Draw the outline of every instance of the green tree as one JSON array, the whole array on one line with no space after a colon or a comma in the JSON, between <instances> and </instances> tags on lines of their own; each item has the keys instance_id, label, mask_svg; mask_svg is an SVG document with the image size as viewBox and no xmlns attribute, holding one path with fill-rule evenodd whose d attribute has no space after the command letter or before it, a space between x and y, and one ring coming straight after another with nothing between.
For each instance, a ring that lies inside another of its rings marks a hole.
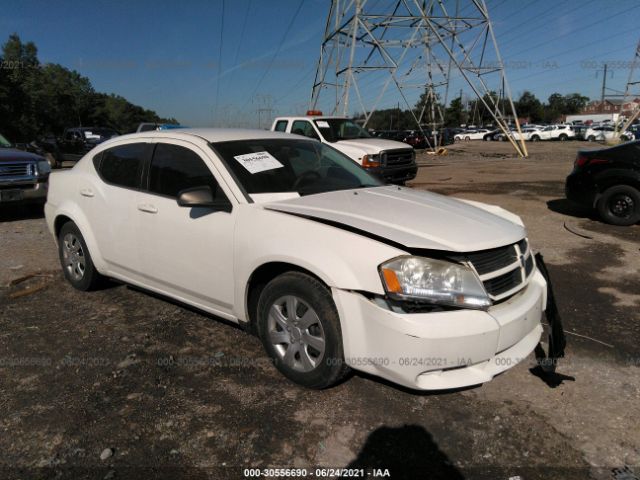
<instances>
[{"instance_id":1,"label":"green tree","mask_svg":"<svg viewBox=\"0 0 640 480\"><path fill-rule=\"evenodd\" d=\"M569 114L576 114L582 111L585 107L589 101L589 97L584 96L578 93L574 93L565 95L565 111L562 113Z\"/></svg>"},{"instance_id":2,"label":"green tree","mask_svg":"<svg viewBox=\"0 0 640 480\"><path fill-rule=\"evenodd\" d=\"M468 119L468 114L465 110L462 102L462 98L456 97L451 101L449 106L445 111L445 126L450 127L457 127L463 124L466 124Z\"/></svg>"},{"instance_id":3,"label":"green tree","mask_svg":"<svg viewBox=\"0 0 640 480\"><path fill-rule=\"evenodd\" d=\"M529 91L525 91L515 103L517 113L520 118L524 117L528 118L530 122L538 122L542 120L544 113L543 105L535 96L534 94Z\"/></svg>"},{"instance_id":4,"label":"green tree","mask_svg":"<svg viewBox=\"0 0 640 480\"><path fill-rule=\"evenodd\" d=\"M95 92L89 79L59 64L49 64L41 65L37 56L37 49L33 42L23 43L17 34L12 34L2 48L0 59L4 68L0 69L0 131L13 141L30 141L44 134L61 134L64 128L83 125L108 126L124 133L134 131L140 122L177 123L175 119L163 119L154 112L132 104L122 97Z\"/></svg>"}]
</instances>

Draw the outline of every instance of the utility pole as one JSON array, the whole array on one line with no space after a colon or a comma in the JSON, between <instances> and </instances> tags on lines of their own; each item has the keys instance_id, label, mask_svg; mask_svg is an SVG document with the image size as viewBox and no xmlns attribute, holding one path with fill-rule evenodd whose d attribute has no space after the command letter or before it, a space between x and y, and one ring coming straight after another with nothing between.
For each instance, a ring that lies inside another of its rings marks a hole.
<instances>
[{"instance_id":1,"label":"utility pole","mask_svg":"<svg viewBox=\"0 0 640 480\"><path fill-rule=\"evenodd\" d=\"M604 66L603 74L603 78L601 94L601 105L603 105L604 104L606 88L607 72L608 66L606 63Z\"/></svg>"},{"instance_id":2,"label":"utility pole","mask_svg":"<svg viewBox=\"0 0 640 480\"><path fill-rule=\"evenodd\" d=\"M429 125L434 132L445 124L441 106L447 107L450 81L468 85L497 127L507 134L507 138L520 156L527 157L527 149L524 140L515 141L509 133L509 118L515 118L518 132L517 115L485 0L429 0L391 0L382 3L365 0L331 0L312 91L310 109L327 111L333 114L347 113L351 110L349 102L356 103L365 118L363 128L367 126L389 89L397 89L397 97L410 114L419 132L424 134L422 125ZM422 94L426 101L416 109L416 98ZM491 101L494 96L505 101ZM449 8L454 1L456 8ZM332 94L323 94L329 89ZM437 150L435 143L431 148Z\"/></svg>"}]
</instances>

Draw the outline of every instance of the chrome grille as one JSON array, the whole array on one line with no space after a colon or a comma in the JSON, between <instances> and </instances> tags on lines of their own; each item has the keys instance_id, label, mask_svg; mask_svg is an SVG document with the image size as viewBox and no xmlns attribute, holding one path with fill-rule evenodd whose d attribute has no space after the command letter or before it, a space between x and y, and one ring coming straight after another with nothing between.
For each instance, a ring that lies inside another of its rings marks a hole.
<instances>
[{"instance_id":1,"label":"chrome grille","mask_svg":"<svg viewBox=\"0 0 640 480\"><path fill-rule=\"evenodd\" d=\"M0 163L0 178L13 177L20 177L29 176L33 174L33 165L30 163L20 162L22 163Z\"/></svg>"},{"instance_id":2,"label":"chrome grille","mask_svg":"<svg viewBox=\"0 0 640 480\"><path fill-rule=\"evenodd\" d=\"M389 150L384 153L385 160L385 164L388 166L408 165L414 162L413 149L399 149L397 150Z\"/></svg>"},{"instance_id":3,"label":"chrome grille","mask_svg":"<svg viewBox=\"0 0 640 480\"><path fill-rule=\"evenodd\" d=\"M526 281L534 271L535 267L533 256L526 239L514 244L484 251L470 253L465 255L467 261L473 266L480 277L489 296L495 301L503 300L514 294L525 286Z\"/></svg>"}]
</instances>

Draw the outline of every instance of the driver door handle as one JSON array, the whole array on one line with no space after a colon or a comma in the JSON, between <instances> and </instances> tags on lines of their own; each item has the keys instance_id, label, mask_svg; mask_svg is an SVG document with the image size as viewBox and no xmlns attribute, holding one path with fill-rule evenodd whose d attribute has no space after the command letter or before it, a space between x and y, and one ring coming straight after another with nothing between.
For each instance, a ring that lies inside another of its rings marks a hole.
<instances>
[{"instance_id":1,"label":"driver door handle","mask_svg":"<svg viewBox=\"0 0 640 480\"><path fill-rule=\"evenodd\" d=\"M139 211L150 213L154 214L158 212L158 209L154 206L150 204L139 204L137 207Z\"/></svg>"},{"instance_id":2,"label":"driver door handle","mask_svg":"<svg viewBox=\"0 0 640 480\"><path fill-rule=\"evenodd\" d=\"M94 192L89 188L84 188L80 190L80 194L83 196L88 197L94 197Z\"/></svg>"}]
</instances>

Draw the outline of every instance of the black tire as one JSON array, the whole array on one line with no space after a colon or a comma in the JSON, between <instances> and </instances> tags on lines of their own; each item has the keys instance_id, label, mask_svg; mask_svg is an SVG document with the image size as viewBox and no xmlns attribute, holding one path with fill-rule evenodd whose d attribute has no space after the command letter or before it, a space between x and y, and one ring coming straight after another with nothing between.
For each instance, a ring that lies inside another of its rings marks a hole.
<instances>
[{"instance_id":1,"label":"black tire","mask_svg":"<svg viewBox=\"0 0 640 480\"><path fill-rule=\"evenodd\" d=\"M562 135L560 135L559 138L560 141L566 141L568 138L568 136L564 134Z\"/></svg>"},{"instance_id":2,"label":"black tire","mask_svg":"<svg viewBox=\"0 0 640 480\"><path fill-rule=\"evenodd\" d=\"M620 226L628 226L636 224L640 219L640 192L632 186L626 185L618 185L609 188L603 192L596 205L600 217L607 223Z\"/></svg>"},{"instance_id":3,"label":"black tire","mask_svg":"<svg viewBox=\"0 0 640 480\"><path fill-rule=\"evenodd\" d=\"M536 142L540 140L540 137L536 135L535 135L531 137L531 141Z\"/></svg>"},{"instance_id":4,"label":"black tire","mask_svg":"<svg viewBox=\"0 0 640 480\"><path fill-rule=\"evenodd\" d=\"M292 271L283 274L270 281L261 293L257 310L257 321L258 333L266 351L273 361L277 369L286 377L296 383L309 388L320 389L329 387L341 381L349 371L344 359L343 344L338 312L329 290L318 280L304 273ZM324 353L314 358L316 364L308 371L299 370L305 368L300 349L304 349L308 357L319 352L304 342L304 337L300 335L301 327L296 334L292 330L288 333L274 316L270 317L271 308L277 308L286 319L290 319L288 310L280 310L279 303L282 299L295 297L299 300L297 309L293 318L300 320L300 326L309 306L317 316L317 321L304 330L310 333L312 327L316 329L316 337L324 337ZM271 334L289 336L288 340L277 345L271 342ZM290 351L297 352L290 356L290 361L286 362L287 353L291 347L297 347ZM291 358L299 363L298 369L290 365Z\"/></svg>"},{"instance_id":5,"label":"black tire","mask_svg":"<svg viewBox=\"0 0 640 480\"><path fill-rule=\"evenodd\" d=\"M67 222L61 227L58 237L58 249L60 262L65 277L74 288L83 291L88 291L96 289L102 285L104 278L96 269L93 263L85 241L77 226L72 222ZM77 248L77 257L70 257L72 248ZM81 269L79 264L83 264Z\"/></svg>"},{"instance_id":6,"label":"black tire","mask_svg":"<svg viewBox=\"0 0 640 480\"><path fill-rule=\"evenodd\" d=\"M592 135L590 136L586 139L590 142L594 142L595 140L595 136Z\"/></svg>"}]
</instances>

